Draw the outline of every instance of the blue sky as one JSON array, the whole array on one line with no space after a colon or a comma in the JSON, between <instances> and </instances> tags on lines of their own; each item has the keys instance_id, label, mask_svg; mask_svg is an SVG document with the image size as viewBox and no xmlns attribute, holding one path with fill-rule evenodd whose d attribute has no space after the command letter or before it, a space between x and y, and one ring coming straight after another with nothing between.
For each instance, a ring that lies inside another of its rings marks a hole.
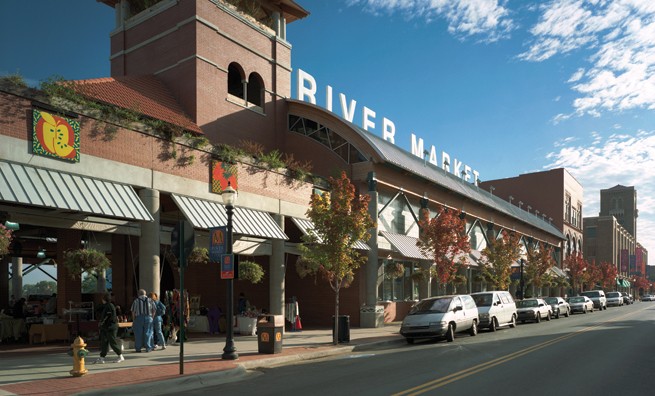
<instances>
[{"instance_id":1,"label":"blue sky","mask_svg":"<svg viewBox=\"0 0 655 396\"><path fill-rule=\"evenodd\" d=\"M313 76L318 84L317 104L324 107L325 85L333 86L334 111L340 115L338 93L357 101L355 123L361 125L362 105L377 112L373 132L381 136L382 116L392 120L396 127L396 144L410 152L411 132L423 139L427 149L432 145L478 170L482 180L510 177L523 173L565 166L585 189L584 216L598 215L599 190L621 184L635 187L638 192L638 239L650 252L655 252L655 40L655 0L513 0L359 0L297 1L312 14L308 18L288 24L287 37L292 46L293 80L299 68ZM0 2L0 16L14 15L0 24L0 74L18 73L34 83L56 74L72 80L109 76L109 35L114 23L113 9L93 1L4 0Z\"/></svg>"}]
</instances>

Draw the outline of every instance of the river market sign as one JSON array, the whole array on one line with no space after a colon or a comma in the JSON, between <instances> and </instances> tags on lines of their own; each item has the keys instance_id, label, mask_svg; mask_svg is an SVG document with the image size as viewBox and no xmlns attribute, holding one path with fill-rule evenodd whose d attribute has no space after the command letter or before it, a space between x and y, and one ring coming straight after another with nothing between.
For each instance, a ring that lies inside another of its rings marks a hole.
<instances>
[{"instance_id":1,"label":"river market sign","mask_svg":"<svg viewBox=\"0 0 655 396\"><path fill-rule=\"evenodd\" d=\"M430 163L447 171L468 182L475 183L479 180L479 172L455 158L451 157L446 151L441 151L441 162L438 158L436 146L432 145L429 150L425 149L424 140L411 133L411 153L416 156L430 162ZM317 86L315 77L299 68L297 73L296 96L298 100L316 104ZM348 100L345 94L338 93L342 118L353 123L357 106L357 101L353 99ZM366 106L361 107L361 121L360 126L365 130L371 132L376 129L376 112ZM383 139L395 144L396 127L394 122L382 116L381 131ZM333 107L333 88L329 84L325 88L325 108L329 111L334 112Z\"/></svg>"}]
</instances>

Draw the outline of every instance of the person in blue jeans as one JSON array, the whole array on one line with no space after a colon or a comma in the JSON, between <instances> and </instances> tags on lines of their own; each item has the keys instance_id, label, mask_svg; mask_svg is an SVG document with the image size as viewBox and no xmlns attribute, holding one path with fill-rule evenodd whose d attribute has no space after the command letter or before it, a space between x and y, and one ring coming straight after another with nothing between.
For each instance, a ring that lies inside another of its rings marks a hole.
<instances>
[{"instance_id":1,"label":"person in blue jeans","mask_svg":"<svg viewBox=\"0 0 655 396\"><path fill-rule=\"evenodd\" d=\"M152 340L153 336L153 319L156 312L155 305L152 299L148 298L144 289L139 289L137 297L132 304L131 309L133 321L133 329L135 340L135 348L136 352L141 352L142 348L145 348L147 353L154 349Z\"/></svg>"},{"instance_id":2,"label":"person in blue jeans","mask_svg":"<svg viewBox=\"0 0 655 396\"><path fill-rule=\"evenodd\" d=\"M149 293L149 298L153 301L155 305L155 309L156 313L153 319L153 332L157 342L155 346L154 344L155 349L159 348L166 349L165 339L162 330L163 317L166 312L166 307L158 298L157 294L153 292Z\"/></svg>"}]
</instances>

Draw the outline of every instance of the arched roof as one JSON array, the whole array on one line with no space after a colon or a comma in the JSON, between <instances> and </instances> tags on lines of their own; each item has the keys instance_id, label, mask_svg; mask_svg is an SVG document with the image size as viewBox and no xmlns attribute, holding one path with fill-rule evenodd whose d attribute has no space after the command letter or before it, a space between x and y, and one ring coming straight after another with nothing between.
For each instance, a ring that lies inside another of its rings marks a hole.
<instances>
[{"instance_id":1,"label":"arched roof","mask_svg":"<svg viewBox=\"0 0 655 396\"><path fill-rule=\"evenodd\" d=\"M404 170L453 192L515 219L551 234L562 240L566 239L562 232L550 223L535 215L531 214L508 202L486 191L471 183L467 182L444 170L408 152L396 145L387 141L376 135L371 133L325 109L307 102L291 99L287 99L289 114L295 115L311 119L328 126L335 131L364 154L372 163L391 165Z\"/></svg>"}]
</instances>

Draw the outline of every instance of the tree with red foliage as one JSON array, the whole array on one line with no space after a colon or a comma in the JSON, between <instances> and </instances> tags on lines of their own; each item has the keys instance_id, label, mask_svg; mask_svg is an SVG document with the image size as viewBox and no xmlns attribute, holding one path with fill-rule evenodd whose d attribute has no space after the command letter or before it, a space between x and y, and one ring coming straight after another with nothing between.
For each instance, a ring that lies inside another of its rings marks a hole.
<instances>
[{"instance_id":1,"label":"tree with red foliage","mask_svg":"<svg viewBox=\"0 0 655 396\"><path fill-rule=\"evenodd\" d=\"M482 255L481 266L482 274L493 286L497 290L508 290L510 282L511 264L520 258L521 252L520 238L517 233L512 232L502 231L501 237L490 241L488 246L482 250Z\"/></svg>"},{"instance_id":2,"label":"tree with red foliage","mask_svg":"<svg viewBox=\"0 0 655 396\"><path fill-rule=\"evenodd\" d=\"M644 292L647 292L650 288L650 282L646 277L642 276L641 277L637 277L633 282L634 282L634 287L637 289L643 289Z\"/></svg>"},{"instance_id":3,"label":"tree with red foliage","mask_svg":"<svg viewBox=\"0 0 655 396\"><path fill-rule=\"evenodd\" d=\"M582 286L585 280L585 274L589 265L580 252L576 252L567 256L564 261L564 268L569 274L573 295L577 295L581 292Z\"/></svg>"},{"instance_id":4,"label":"tree with red foliage","mask_svg":"<svg viewBox=\"0 0 655 396\"><path fill-rule=\"evenodd\" d=\"M584 278L586 286L589 290L596 289L596 285L601 282L602 278L602 272L600 266L593 262L587 266L587 270Z\"/></svg>"},{"instance_id":5,"label":"tree with red foliage","mask_svg":"<svg viewBox=\"0 0 655 396\"><path fill-rule=\"evenodd\" d=\"M421 231L417 244L423 254L433 259L435 264L437 277L445 292L445 286L454 280L462 260L464 259L463 253L470 253L470 245L468 236L465 231L466 224L461 212L444 207L440 207L435 218L431 218L429 210L422 210L419 224Z\"/></svg>"},{"instance_id":6,"label":"tree with red foliage","mask_svg":"<svg viewBox=\"0 0 655 396\"><path fill-rule=\"evenodd\" d=\"M607 262L601 262L600 266L601 278L600 282L603 289L606 290L616 290L618 270L616 266L611 263Z\"/></svg>"}]
</instances>

